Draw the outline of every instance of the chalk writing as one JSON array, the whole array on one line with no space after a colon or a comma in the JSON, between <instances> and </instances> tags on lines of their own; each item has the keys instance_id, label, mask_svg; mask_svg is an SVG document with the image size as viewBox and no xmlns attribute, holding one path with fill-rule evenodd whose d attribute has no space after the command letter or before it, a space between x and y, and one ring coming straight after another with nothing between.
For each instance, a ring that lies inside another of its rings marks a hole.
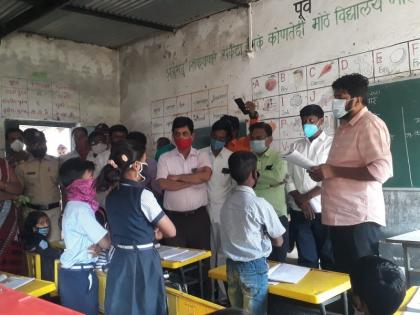
<instances>
[{"instance_id":1,"label":"chalk writing","mask_svg":"<svg viewBox=\"0 0 420 315\"><path fill-rule=\"evenodd\" d=\"M415 3L411 0L389 0L390 5L391 4L394 4L405 5L409 3Z\"/></svg>"},{"instance_id":2,"label":"chalk writing","mask_svg":"<svg viewBox=\"0 0 420 315\"><path fill-rule=\"evenodd\" d=\"M260 36L252 40L252 44L253 48L257 50L261 50L263 46L264 42L263 40L263 36Z\"/></svg>"},{"instance_id":3,"label":"chalk writing","mask_svg":"<svg viewBox=\"0 0 420 315\"><path fill-rule=\"evenodd\" d=\"M339 24L339 20L346 24L347 21L358 20L360 15L365 16L370 14L372 9L378 10L382 13L382 0L369 0L360 2L351 6L343 8L338 6L335 10L336 20L336 24Z\"/></svg>"},{"instance_id":4,"label":"chalk writing","mask_svg":"<svg viewBox=\"0 0 420 315\"><path fill-rule=\"evenodd\" d=\"M296 24L283 29L273 31L268 34L268 42L272 45L279 44L281 39L284 40L289 41L287 40L292 40L297 36L301 38L303 38L304 34L304 28L305 22L301 21Z\"/></svg>"}]
</instances>

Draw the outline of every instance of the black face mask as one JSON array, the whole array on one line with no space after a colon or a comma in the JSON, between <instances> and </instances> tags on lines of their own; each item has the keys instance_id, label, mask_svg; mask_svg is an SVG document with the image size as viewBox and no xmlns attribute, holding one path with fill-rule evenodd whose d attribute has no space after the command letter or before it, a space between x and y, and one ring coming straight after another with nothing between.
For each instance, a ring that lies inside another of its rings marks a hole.
<instances>
[{"instance_id":1,"label":"black face mask","mask_svg":"<svg viewBox=\"0 0 420 315\"><path fill-rule=\"evenodd\" d=\"M35 148L28 150L33 156L35 158L43 158L46 154L47 150L48 149L44 147L42 148Z\"/></svg>"}]
</instances>

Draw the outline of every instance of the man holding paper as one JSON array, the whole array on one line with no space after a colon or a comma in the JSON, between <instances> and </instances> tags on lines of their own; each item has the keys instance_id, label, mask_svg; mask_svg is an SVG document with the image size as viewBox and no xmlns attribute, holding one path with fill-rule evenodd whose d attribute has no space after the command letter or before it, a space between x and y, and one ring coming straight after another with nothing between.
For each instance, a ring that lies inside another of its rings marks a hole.
<instances>
[{"instance_id":1,"label":"man holding paper","mask_svg":"<svg viewBox=\"0 0 420 315\"><path fill-rule=\"evenodd\" d=\"M281 158L279 153L270 148L272 141L272 127L268 124L264 122L260 122L249 126L251 141L251 149L257 156L257 170L259 174L258 181L254 189L257 196L263 198L269 202L275 210L280 220L286 231L283 235L284 243L280 246L273 246L272 252L269 258L271 260L284 262L287 254L289 241L288 236L288 222L286 200L284 187L287 170L287 164Z\"/></svg>"},{"instance_id":2,"label":"man holding paper","mask_svg":"<svg viewBox=\"0 0 420 315\"><path fill-rule=\"evenodd\" d=\"M332 105L334 116L340 120L340 125L334 137L327 163L311 168L309 174L314 181L322 181L322 205L323 209L322 222L330 227L331 238L336 266L336 270L347 273L351 270L358 258L369 255L378 255L379 241L381 237L381 226L385 226L385 207L382 184L393 175L392 158L390 147L390 136L387 126L381 119L366 108L368 93L369 79L359 74L350 74L337 79L332 86L335 98Z\"/></svg>"},{"instance_id":3,"label":"man holding paper","mask_svg":"<svg viewBox=\"0 0 420 315\"><path fill-rule=\"evenodd\" d=\"M321 185L311 179L305 168L294 163L296 159L288 161L288 175L286 187L287 197L287 203L291 214L290 233L294 233L298 252L298 264L304 266L312 268L319 268L319 264L324 269L331 269L333 266L333 258L331 244L329 237L328 227L321 223ZM304 107L300 112L305 138L297 141L291 146L296 156L299 153L301 157L300 161L307 159L307 164L318 165L326 162L331 147L332 137L327 135L323 130L324 116L324 112L320 106L313 104Z\"/></svg>"}]
</instances>

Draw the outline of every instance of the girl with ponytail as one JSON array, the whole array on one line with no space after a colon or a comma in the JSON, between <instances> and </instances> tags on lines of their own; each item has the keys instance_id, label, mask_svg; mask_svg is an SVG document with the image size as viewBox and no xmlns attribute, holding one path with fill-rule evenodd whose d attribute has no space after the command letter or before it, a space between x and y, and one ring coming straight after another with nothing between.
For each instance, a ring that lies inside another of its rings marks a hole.
<instances>
[{"instance_id":1,"label":"girl with ponytail","mask_svg":"<svg viewBox=\"0 0 420 315\"><path fill-rule=\"evenodd\" d=\"M144 179L142 171L146 159L145 146L133 140L120 142L112 147L110 158L107 165L103 168L96 182L96 191L104 191L111 190L106 200L106 207L112 242L116 249L110 264L108 273L105 300L105 314L110 315L125 314L166 315L166 297L162 271L159 254L154 247L155 232L159 231L164 237L174 237L176 233L174 225L164 213L151 191L144 189L139 185Z\"/></svg>"}]
</instances>

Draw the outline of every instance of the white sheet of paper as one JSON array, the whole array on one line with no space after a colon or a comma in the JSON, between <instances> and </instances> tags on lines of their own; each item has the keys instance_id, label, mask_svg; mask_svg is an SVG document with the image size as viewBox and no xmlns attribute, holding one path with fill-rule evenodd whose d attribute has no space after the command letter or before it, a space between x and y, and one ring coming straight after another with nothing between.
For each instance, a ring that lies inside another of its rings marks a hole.
<instances>
[{"instance_id":1,"label":"white sheet of paper","mask_svg":"<svg viewBox=\"0 0 420 315\"><path fill-rule=\"evenodd\" d=\"M268 277L269 281L282 282L291 283L295 284L304 278L306 274L310 272L310 268L292 265L290 264L280 263L270 268L268 272Z\"/></svg>"},{"instance_id":2,"label":"white sheet of paper","mask_svg":"<svg viewBox=\"0 0 420 315\"><path fill-rule=\"evenodd\" d=\"M14 289L18 288L34 280L34 278L25 277L15 276L9 276L5 275L8 277L1 281L0 280L0 284L1 284L7 287L7 288Z\"/></svg>"},{"instance_id":3,"label":"white sheet of paper","mask_svg":"<svg viewBox=\"0 0 420 315\"><path fill-rule=\"evenodd\" d=\"M171 258L189 251L187 250L189 249L175 247L167 246L161 246L158 248L158 252L159 254L161 259L166 260L171 260Z\"/></svg>"},{"instance_id":4,"label":"white sheet of paper","mask_svg":"<svg viewBox=\"0 0 420 315\"><path fill-rule=\"evenodd\" d=\"M171 258L169 258L165 260L173 261L177 261L182 262L190 259L197 256L201 255L204 251L188 250L187 251L170 257Z\"/></svg>"},{"instance_id":5,"label":"white sheet of paper","mask_svg":"<svg viewBox=\"0 0 420 315\"><path fill-rule=\"evenodd\" d=\"M295 150L292 151L288 153L283 156L283 159L291 163L308 170L309 169L314 166L316 166L315 163L310 160L304 156L299 152Z\"/></svg>"},{"instance_id":6,"label":"white sheet of paper","mask_svg":"<svg viewBox=\"0 0 420 315\"><path fill-rule=\"evenodd\" d=\"M417 289L416 293L414 294L409 302L406 307L406 311L410 312L414 312L420 314L420 290Z\"/></svg>"}]
</instances>

